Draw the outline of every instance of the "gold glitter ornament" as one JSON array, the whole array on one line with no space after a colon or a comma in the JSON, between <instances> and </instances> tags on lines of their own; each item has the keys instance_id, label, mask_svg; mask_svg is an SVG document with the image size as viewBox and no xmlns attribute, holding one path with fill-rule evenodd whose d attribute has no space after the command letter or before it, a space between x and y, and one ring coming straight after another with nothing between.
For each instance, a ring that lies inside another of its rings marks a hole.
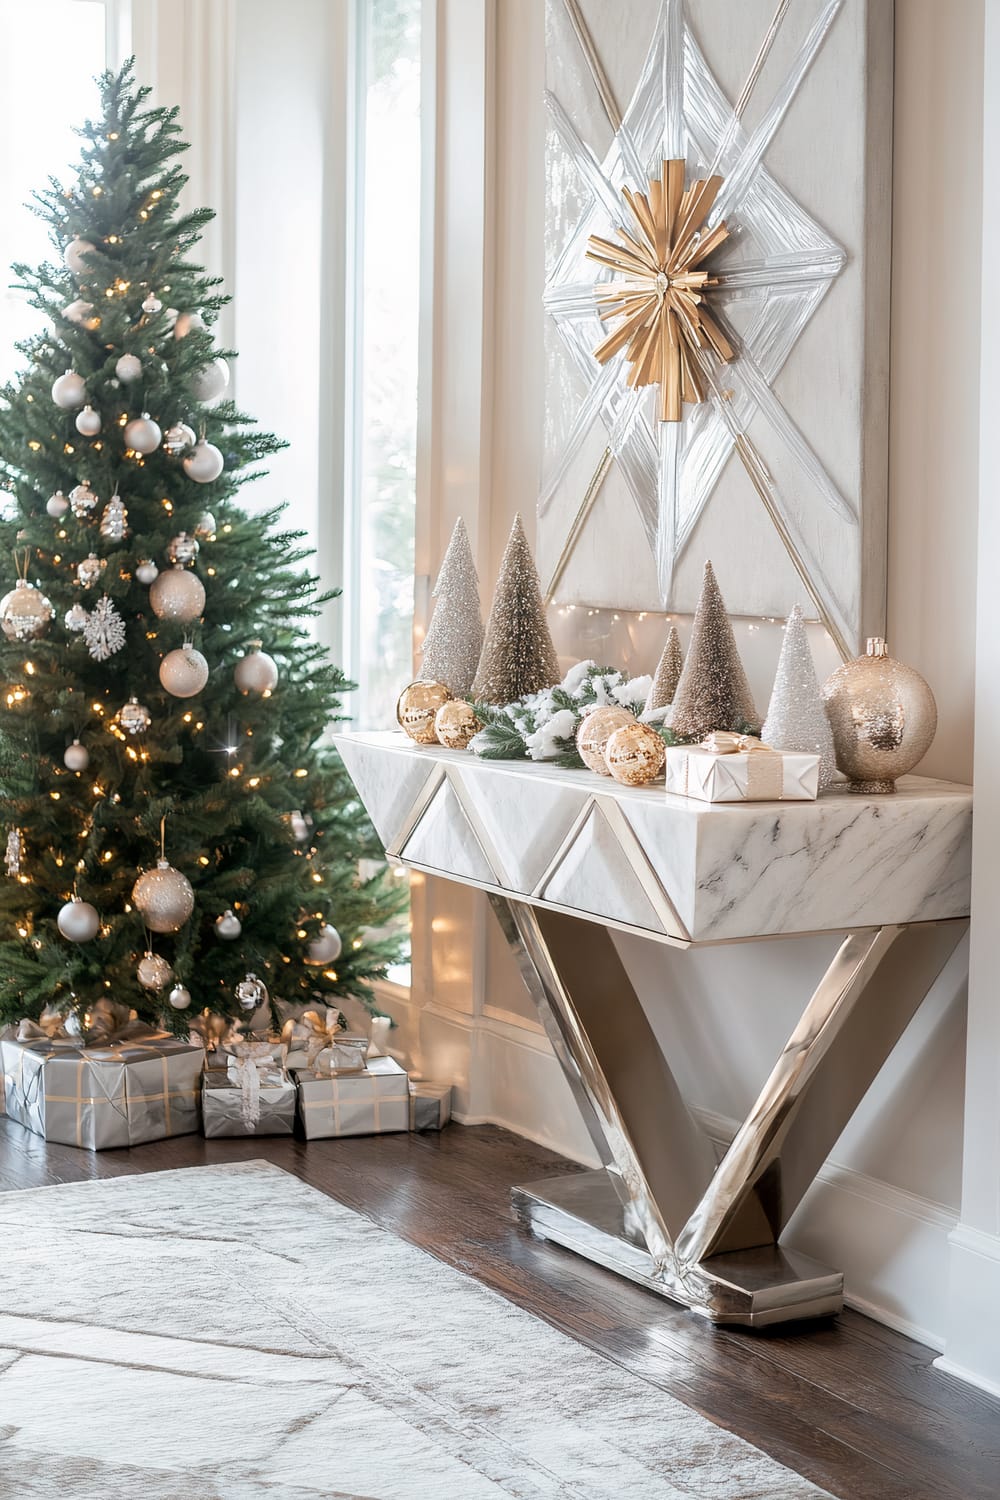
<instances>
[{"instance_id":1,"label":"gold glitter ornament","mask_svg":"<svg viewBox=\"0 0 1000 1500\"><path fill-rule=\"evenodd\" d=\"M171 866L165 858L160 858L155 868L140 875L132 890L132 902L151 931L159 933L172 933L177 931L189 920L194 908L194 892L188 880L182 873Z\"/></svg>"},{"instance_id":2,"label":"gold glitter ornament","mask_svg":"<svg viewBox=\"0 0 1000 1500\"><path fill-rule=\"evenodd\" d=\"M605 752L605 759L609 773L616 781L629 786L640 786L653 780L663 768L666 756L666 746L661 736L650 726L635 722L616 729L609 738Z\"/></svg>"},{"instance_id":3,"label":"gold glitter ornament","mask_svg":"<svg viewBox=\"0 0 1000 1500\"><path fill-rule=\"evenodd\" d=\"M827 680L822 689L833 734L837 765L849 778L848 790L865 794L893 793L896 778L906 773L923 757L933 740L937 725L936 701L926 681L913 669L889 656L883 638L868 639L866 654L839 667Z\"/></svg>"},{"instance_id":4,"label":"gold glitter ornament","mask_svg":"<svg viewBox=\"0 0 1000 1500\"><path fill-rule=\"evenodd\" d=\"M556 685L560 678L556 654L548 628L536 567L518 514L515 518L501 564L482 653L472 687L472 697L479 702L504 706L530 694Z\"/></svg>"},{"instance_id":5,"label":"gold glitter ornament","mask_svg":"<svg viewBox=\"0 0 1000 1500\"><path fill-rule=\"evenodd\" d=\"M605 759L605 752L609 738L618 728L636 722L633 714L623 707L610 705L596 708L584 717L577 730L576 742L579 755L588 769L602 775L611 775Z\"/></svg>"},{"instance_id":6,"label":"gold glitter ornament","mask_svg":"<svg viewBox=\"0 0 1000 1500\"><path fill-rule=\"evenodd\" d=\"M456 750L465 750L473 736L483 727L469 704L462 700L453 700L446 703L437 711L434 722L434 729L437 740L444 747Z\"/></svg>"},{"instance_id":7,"label":"gold glitter ornament","mask_svg":"<svg viewBox=\"0 0 1000 1500\"><path fill-rule=\"evenodd\" d=\"M705 564L703 584L694 620L689 648L675 693L670 726L679 739L700 739L715 730L737 731L758 730L760 723L720 590L710 561Z\"/></svg>"},{"instance_id":8,"label":"gold glitter ornament","mask_svg":"<svg viewBox=\"0 0 1000 1500\"><path fill-rule=\"evenodd\" d=\"M436 744L435 719L438 710L451 700L451 693L448 687L440 682L428 681L416 681L405 688L398 699L396 711L397 721L409 737L419 744Z\"/></svg>"}]
</instances>

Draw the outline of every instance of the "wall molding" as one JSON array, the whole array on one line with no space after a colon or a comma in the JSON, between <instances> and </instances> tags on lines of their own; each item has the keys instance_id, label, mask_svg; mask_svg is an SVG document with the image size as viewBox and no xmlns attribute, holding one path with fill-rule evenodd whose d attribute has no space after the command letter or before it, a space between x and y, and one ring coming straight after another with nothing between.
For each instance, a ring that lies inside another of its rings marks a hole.
<instances>
[{"instance_id":1,"label":"wall molding","mask_svg":"<svg viewBox=\"0 0 1000 1500\"><path fill-rule=\"evenodd\" d=\"M937 1369L974 1385L993 1396L1000 1397L1000 1348L996 1336L994 1312L1000 1292L1000 1235L987 1232L969 1224L959 1223L949 1237L950 1253L950 1287L947 1346L945 1352L934 1362Z\"/></svg>"}]
</instances>

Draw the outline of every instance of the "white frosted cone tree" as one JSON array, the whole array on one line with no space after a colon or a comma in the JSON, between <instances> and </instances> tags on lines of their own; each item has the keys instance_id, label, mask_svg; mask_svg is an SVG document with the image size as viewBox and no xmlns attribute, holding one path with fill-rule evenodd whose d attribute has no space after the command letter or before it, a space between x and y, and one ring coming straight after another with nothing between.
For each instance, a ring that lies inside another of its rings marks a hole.
<instances>
[{"instance_id":1,"label":"white frosted cone tree","mask_svg":"<svg viewBox=\"0 0 1000 1500\"><path fill-rule=\"evenodd\" d=\"M832 731L817 679L806 626L800 606L795 604L786 623L782 647L767 714L761 735L763 742L775 749L820 754L819 785L822 790L834 780L836 768Z\"/></svg>"}]
</instances>

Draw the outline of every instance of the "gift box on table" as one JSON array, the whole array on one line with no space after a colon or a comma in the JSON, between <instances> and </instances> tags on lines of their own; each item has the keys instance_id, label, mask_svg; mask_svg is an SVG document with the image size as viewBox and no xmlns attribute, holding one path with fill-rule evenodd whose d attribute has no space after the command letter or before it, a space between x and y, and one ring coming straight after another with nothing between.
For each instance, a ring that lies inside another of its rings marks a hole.
<instances>
[{"instance_id":1,"label":"gift box on table","mask_svg":"<svg viewBox=\"0 0 1000 1500\"><path fill-rule=\"evenodd\" d=\"M255 1135L291 1135L294 1128L296 1104L296 1086L291 1078L278 1075L277 1081L267 1081L269 1074L260 1077L252 1119L247 1120L242 1081L227 1068L206 1068L202 1082L202 1128L206 1138Z\"/></svg>"},{"instance_id":2,"label":"gift box on table","mask_svg":"<svg viewBox=\"0 0 1000 1500\"><path fill-rule=\"evenodd\" d=\"M129 1146L198 1130L200 1082L204 1061L204 1049L161 1032L101 1045L89 1044L82 1039L22 1035L0 1039L0 1064L3 1070L6 1115L51 1142L100 1149Z\"/></svg>"},{"instance_id":3,"label":"gift box on table","mask_svg":"<svg viewBox=\"0 0 1000 1500\"><path fill-rule=\"evenodd\" d=\"M296 1070L299 1114L306 1138L324 1138L409 1130L410 1102L407 1073L392 1059L387 1057L370 1058L365 1071L324 1077L313 1070Z\"/></svg>"},{"instance_id":4,"label":"gift box on table","mask_svg":"<svg viewBox=\"0 0 1000 1500\"><path fill-rule=\"evenodd\" d=\"M772 750L750 736L714 733L699 745L667 747L666 756L666 791L712 803L781 800L815 800L818 794L819 754Z\"/></svg>"},{"instance_id":5,"label":"gift box on table","mask_svg":"<svg viewBox=\"0 0 1000 1500\"><path fill-rule=\"evenodd\" d=\"M451 1115L452 1086L420 1080L409 1080L409 1122L411 1131L418 1132L441 1129L449 1122Z\"/></svg>"}]
</instances>

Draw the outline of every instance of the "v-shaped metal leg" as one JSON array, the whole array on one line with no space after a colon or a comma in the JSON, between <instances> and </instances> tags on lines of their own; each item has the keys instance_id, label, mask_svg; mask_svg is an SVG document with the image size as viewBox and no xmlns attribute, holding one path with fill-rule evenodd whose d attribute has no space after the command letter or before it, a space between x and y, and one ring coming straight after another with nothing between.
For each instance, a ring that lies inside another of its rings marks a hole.
<instances>
[{"instance_id":1,"label":"v-shaped metal leg","mask_svg":"<svg viewBox=\"0 0 1000 1500\"><path fill-rule=\"evenodd\" d=\"M852 1114L966 929L965 920L868 929L846 935L747 1117L718 1166L713 1148L687 1108L607 931L602 925L494 895L491 900L598 1151L604 1168L514 1189L514 1207L536 1235L562 1244L720 1322L760 1325L837 1312L843 1303L843 1274L778 1245L778 1237Z\"/></svg>"}]
</instances>

